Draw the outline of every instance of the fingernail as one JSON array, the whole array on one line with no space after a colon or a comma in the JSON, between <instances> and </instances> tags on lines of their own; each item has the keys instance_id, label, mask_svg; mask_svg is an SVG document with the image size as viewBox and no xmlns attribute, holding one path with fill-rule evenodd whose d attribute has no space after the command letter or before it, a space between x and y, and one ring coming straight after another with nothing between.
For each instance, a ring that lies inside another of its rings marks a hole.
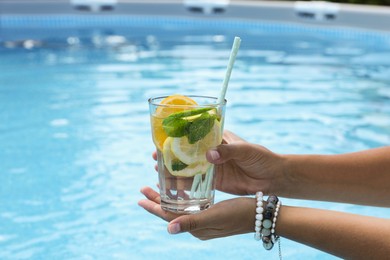
<instances>
[{"instance_id":1,"label":"fingernail","mask_svg":"<svg viewBox=\"0 0 390 260\"><path fill-rule=\"evenodd\" d=\"M171 234L176 234L180 232L180 224L178 223L175 223L168 225L168 232Z\"/></svg>"},{"instance_id":2,"label":"fingernail","mask_svg":"<svg viewBox=\"0 0 390 260\"><path fill-rule=\"evenodd\" d=\"M220 155L218 151L216 150L210 150L209 154L212 160L215 161L219 159L220 159Z\"/></svg>"}]
</instances>

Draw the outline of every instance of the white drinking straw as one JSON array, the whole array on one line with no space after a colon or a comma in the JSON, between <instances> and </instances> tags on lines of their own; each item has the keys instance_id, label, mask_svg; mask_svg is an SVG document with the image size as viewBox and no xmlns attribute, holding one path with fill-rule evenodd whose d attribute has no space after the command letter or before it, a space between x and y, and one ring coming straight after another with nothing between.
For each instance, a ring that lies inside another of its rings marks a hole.
<instances>
[{"instance_id":1,"label":"white drinking straw","mask_svg":"<svg viewBox=\"0 0 390 260\"><path fill-rule=\"evenodd\" d=\"M236 37L235 36L234 41L231 51L229 61L227 68L227 69L223 83L220 95L217 101L217 104L221 104L225 99L225 94L226 96L227 89L231 74L234 64L240 45L241 41L240 37Z\"/></svg>"},{"instance_id":2,"label":"white drinking straw","mask_svg":"<svg viewBox=\"0 0 390 260\"><path fill-rule=\"evenodd\" d=\"M202 174L195 175L192 186L191 191L190 198L198 198L202 197L209 196L211 191L212 185L212 172L210 172L212 168L210 167L207 171L205 178L204 183L202 183ZM233 45L231 51L227 68L220 95L217 101L217 104L221 104L225 100L225 96L227 91L227 89L231 74L234 64L240 45L241 41L240 37L235 37Z\"/></svg>"}]
</instances>

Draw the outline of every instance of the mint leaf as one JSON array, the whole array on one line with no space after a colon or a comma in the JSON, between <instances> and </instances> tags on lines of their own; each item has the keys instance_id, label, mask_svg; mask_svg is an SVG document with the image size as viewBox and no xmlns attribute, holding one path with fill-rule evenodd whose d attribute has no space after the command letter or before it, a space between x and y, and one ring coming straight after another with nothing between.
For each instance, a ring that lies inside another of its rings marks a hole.
<instances>
[{"instance_id":1,"label":"mint leaf","mask_svg":"<svg viewBox=\"0 0 390 260\"><path fill-rule=\"evenodd\" d=\"M212 109L213 108L207 107L207 108L203 108L190 110L181 112L174 113L169 116L163 120L162 124L165 132L168 136L173 137L182 137L188 134L188 128L191 123L190 120L183 119L204 113Z\"/></svg>"},{"instance_id":2,"label":"mint leaf","mask_svg":"<svg viewBox=\"0 0 390 260\"><path fill-rule=\"evenodd\" d=\"M163 124L163 129L169 137L181 137L187 135L187 130L189 123L188 121L181 118L178 118L169 116L163 120L162 126Z\"/></svg>"},{"instance_id":3,"label":"mint leaf","mask_svg":"<svg viewBox=\"0 0 390 260\"><path fill-rule=\"evenodd\" d=\"M193 144L202 139L208 134L214 125L215 121L215 116L210 114L206 112L207 113L203 113L200 117L195 119L188 127L188 135L187 133L188 139L189 144Z\"/></svg>"},{"instance_id":4,"label":"mint leaf","mask_svg":"<svg viewBox=\"0 0 390 260\"><path fill-rule=\"evenodd\" d=\"M210 110L214 108L210 107L205 107L207 108L202 108L189 110L181 112L174 113L169 116L168 118L170 117L181 118L188 117L196 115L201 114Z\"/></svg>"},{"instance_id":5,"label":"mint leaf","mask_svg":"<svg viewBox=\"0 0 390 260\"><path fill-rule=\"evenodd\" d=\"M188 165L184 163L179 160L173 160L171 161L172 165L172 170L175 171L179 171L185 169Z\"/></svg>"}]
</instances>

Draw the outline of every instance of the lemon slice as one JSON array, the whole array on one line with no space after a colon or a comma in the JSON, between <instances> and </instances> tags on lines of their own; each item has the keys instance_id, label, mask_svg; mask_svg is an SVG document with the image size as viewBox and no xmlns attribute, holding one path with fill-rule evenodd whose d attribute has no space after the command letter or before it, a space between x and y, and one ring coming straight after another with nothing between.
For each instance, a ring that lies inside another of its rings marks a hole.
<instances>
[{"instance_id":1,"label":"lemon slice","mask_svg":"<svg viewBox=\"0 0 390 260\"><path fill-rule=\"evenodd\" d=\"M205 174L210 166L211 166L211 164L207 162L203 162L201 163L197 163L190 165L187 167L179 171L172 171L171 174L175 176L188 177L192 177L198 174Z\"/></svg>"},{"instance_id":2,"label":"lemon slice","mask_svg":"<svg viewBox=\"0 0 390 260\"><path fill-rule=\"evenodd\" d=\"M188 165L184 168L177 170L177 168L174 170L173 164L181 161L173 154L171 150L172 142L174 138L170 137L167 137L163 145L163 152L164 164L167 169L172 175L176 176L187 177L191 177L196 175L197 174L202 174L206 173L211 164L206 161L202 162L200 162Z\"/></svg>"},{"instance_id":3,"label":"lemon slice","mask_svg":"<svg viewBox=\"0 0 390 260\"><path fill-rule=\"evenodd\" d=\"M163 144L167 137L167 135L163 129L162 123L164 119L173 113L184 111L189 109L198 104L194 100L188 97L181 95L172 95L162 100L159 107L156 109L155 114L151 116L152 131L153 139L156 146L158 150L162 150Z\"/></svg>"},{"instance_id":4,"label":"lemon slice","mask_svg":"<svg viewBox=\"0 0 390 260\"><path fill-rule=\"evenodd\" d=\"M187 136L185 136L178 138L172 138L171 142L171 150L174 156L179 160L185 164L190 165L196 163L202 163L207 162L206 157L206 153L209 149L218 145L222 142L221 127L221 123L216 119L214 125L208 134L204 138L193 144L189 143Z\"/></svg>"}]
</instances>

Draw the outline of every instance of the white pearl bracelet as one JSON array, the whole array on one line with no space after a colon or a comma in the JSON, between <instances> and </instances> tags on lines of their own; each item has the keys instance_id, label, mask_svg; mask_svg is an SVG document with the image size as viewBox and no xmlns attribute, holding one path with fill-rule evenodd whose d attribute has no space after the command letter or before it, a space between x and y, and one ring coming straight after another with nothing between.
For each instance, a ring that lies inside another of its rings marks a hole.
<instances>
[{"instance_id":1,"label":"white pearl bracelet","mask_svg":"<svg viewBox=\"0 0 390 260\"><path fill-rule=\"evenodd\" d=\"M256 193L256 207L255 234L254 236L255 240L260 240L261 238L261 231L262 227L263 213L264 209L263 208L263 193L260 191Z\"/></svg>"},{"instance_id":2,"label":"white pearl bracelet","mask_svg":"<svg viewBox=\"0 0 390 260\"><path fill-rule=\"evenodd\" d=\"M275 236L275 230L278 214L279 214L279 210L281 205L281 203L280 199L277 203L275 210L275 211L273 219L272 227L271 232L271 238L273 243L277 242L275 241L279 238L276 234Z\"/></svg>"}]
</instances>

